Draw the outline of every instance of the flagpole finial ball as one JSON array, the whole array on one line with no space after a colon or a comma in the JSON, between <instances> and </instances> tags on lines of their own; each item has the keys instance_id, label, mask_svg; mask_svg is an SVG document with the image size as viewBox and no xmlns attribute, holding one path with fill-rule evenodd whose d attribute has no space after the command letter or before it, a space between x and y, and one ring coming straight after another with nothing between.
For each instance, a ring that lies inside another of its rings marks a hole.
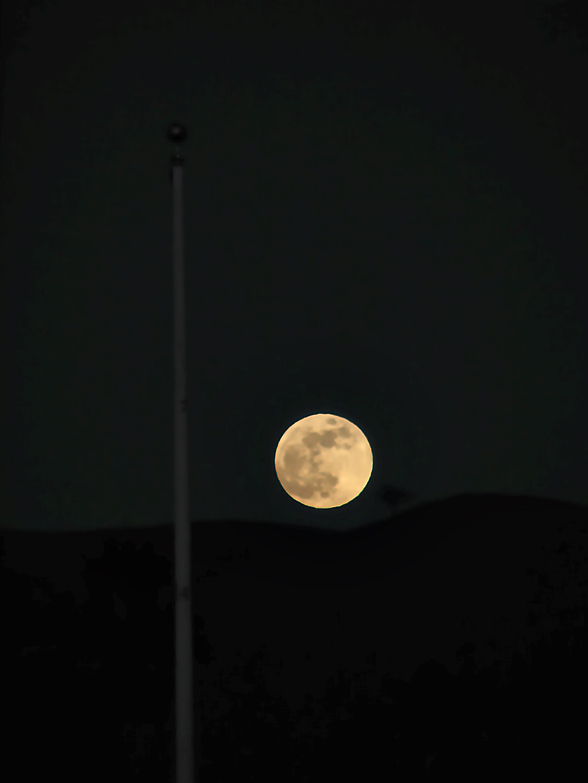
<instances>
[{"instance_id":1,"label":"flagpole finial ball","mask_svg":"<svg viewBox=\"0 0 588 783\"><path fill-rule=\"evenodd\" d=\"M179 123L172 123L169 127L167 133L168 139L173 142L177 144L185 141L187 134L185 127Z\"/></svg>"}]
</instances>

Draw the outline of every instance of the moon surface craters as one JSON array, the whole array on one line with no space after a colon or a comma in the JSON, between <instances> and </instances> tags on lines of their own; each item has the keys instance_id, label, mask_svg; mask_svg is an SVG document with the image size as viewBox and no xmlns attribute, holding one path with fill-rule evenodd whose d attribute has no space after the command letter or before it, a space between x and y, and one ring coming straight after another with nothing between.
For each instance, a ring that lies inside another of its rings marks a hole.
<instances>
[{"instance_id":1,"label":"moon surface craters","mask_svg":"<svg viewBox=\"0 0 588 783\"><path fill-rule=\"evenodd\" d=\"M373 462L371 448L363 432L352 422L333 414L315 414L298 421L288 428L278 443L275 460L276 471L282 487L296 501L317 508L330 508L344 505L361 493L370 478Z\"/></svg>"}]
</instances>

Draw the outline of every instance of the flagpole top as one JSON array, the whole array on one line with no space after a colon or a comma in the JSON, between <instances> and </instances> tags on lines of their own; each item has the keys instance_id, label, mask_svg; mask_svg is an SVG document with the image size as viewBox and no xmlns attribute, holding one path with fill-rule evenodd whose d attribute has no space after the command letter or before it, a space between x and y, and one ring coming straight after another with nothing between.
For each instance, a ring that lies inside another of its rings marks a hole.
<instances>
[{"instance_id":1,"label":"flagpole top","mask_svg":"<svg viewBox=\"0 0 588 783\"><path fill-rule=\"evenodd\" d=\"M175 122L168 126L167 135L168 139L175 144L175 152L170 158L171 166L169 174L171 183L173 180L172 172L174 167L183 167L184 162L184 158L180 155L180 151L179 147L180 143L184 142L187 136L187 130L181 123Z\"/></svg>"},{"instance_id":2,"label":"flagpole top","mask_svg":"<svg viewBox=\"0 0 588 783\"><path fill-rule=\"evenodd\" d=\"M176 144L178 144L186 140L187 134L186 127L179 123L175 122L168 127L167 135L169 140Z\"/></svg>"}]
</instances>

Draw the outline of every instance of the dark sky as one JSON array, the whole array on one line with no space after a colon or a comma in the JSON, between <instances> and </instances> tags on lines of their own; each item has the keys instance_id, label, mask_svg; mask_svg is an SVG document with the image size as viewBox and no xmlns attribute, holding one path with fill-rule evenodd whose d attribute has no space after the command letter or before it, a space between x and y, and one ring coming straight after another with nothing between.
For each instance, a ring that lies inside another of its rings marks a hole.
<instances>
[{"instance_id":1,"label":"dark sky","mask_svg":"<svg viewBox=\"0 0 588 783\"><path fill-rule=\"evenodd\" d=\"M381 17L365 3L291 2L265 12L262 3L106 1L91 8L74 0L37 3L11 0L2 6L4 88L1 136L1 242L5 352L4 370L5 529L66 529L156 525L173 519L173 394L170 146L165 129L175 119L186 123L185 223L191 518L268 520L342 528L381 519L389 512L376 493L384 481L414 492L418 502L464 492L514 492L588 503L586 444L588 438L586 152L585 88L588 62L573 36L553 42L535 4L504 1L485 5L413 2ZM373 477L360 498L340 509L314 511L287 497L274 474L274 450L283 431L297 419L316 412L336 412L357 424L369 438L374 456Z\"/></svg>"}]
</instances>

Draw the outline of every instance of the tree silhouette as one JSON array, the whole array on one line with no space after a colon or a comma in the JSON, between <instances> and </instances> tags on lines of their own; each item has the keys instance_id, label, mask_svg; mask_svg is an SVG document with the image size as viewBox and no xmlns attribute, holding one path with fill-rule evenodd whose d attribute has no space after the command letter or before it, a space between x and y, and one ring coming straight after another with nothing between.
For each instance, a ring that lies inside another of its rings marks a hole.
<instances>
[{"instance_id":1,"label":"tree silhouette","mask_svg":"<svg viewBox=\"0 0 588 783\"><path fill-rule=\"evenodd\" d=\"M379 499L385 502L391 509L394 514L397 510L397 509L407 502L415 498L414 494L408 491L402 490L395 486L390 484L384 484L377 494Z\"/></svg>"},{"instance_id":2,"label":"tree silhouette","mask_svg":"<svg viewBox=\"0 0 588 783\"><path fill-rule=\"evenodd\" d=\"M575 35L582 44L583 51L588 52L588 4L583 0L561 0L542 5L542 19L548 26L550 39L555 42L562 37Z\"/></svg>"}]
</instances>

